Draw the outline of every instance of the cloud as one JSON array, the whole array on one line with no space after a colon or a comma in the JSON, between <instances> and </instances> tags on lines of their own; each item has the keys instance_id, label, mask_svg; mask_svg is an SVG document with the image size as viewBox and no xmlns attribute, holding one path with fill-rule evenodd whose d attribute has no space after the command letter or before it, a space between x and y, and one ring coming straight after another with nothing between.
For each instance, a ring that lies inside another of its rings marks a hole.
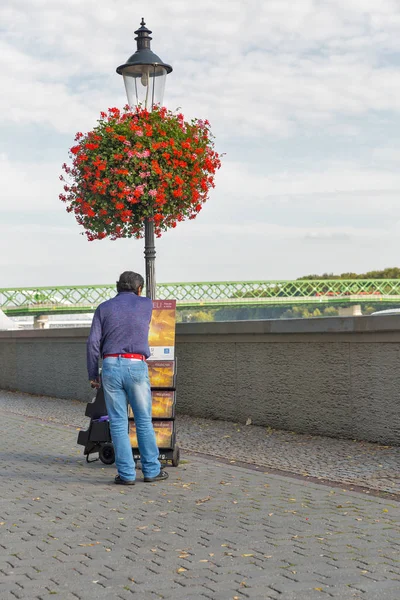
<instances>
[{"instance_id":1,"label":"cloud","mask_svg":"<svg viewBox=\"0 0 400 600\"><path fill-rule=\"evenodd\" d=\"M348 227L278 227L274 224L262 223L253 226L236 224L230 226L206 225L200 221L182 225L157 241L156 273L158 282L189 281L276 279L295 278L310 272L360 271L393 265L400 248L396 227L390 231L359 229ZM112 283L122 270L144 271L143 241L121 240L115 243L108 241L89 243L74 229L73 234L50 227L19 227L17 231L0 225L0 287L50 285L68 285Z\"/></svg>"},{"instance_id":2,"label":"cloud","mask_svg":"<svg viewBox=\"0 0 400 600\"><path fill-rule=\"evenodd\" d=\"M326 161L321 161L312 168L310 164L306 170L289 169L266 174L252 169L250 165L237 162L231 162L227 160L218 176L218 183L223 185L228 193L238 192L243 185L243 192L250 189L250 193L262 197L282 195L296 195L330 193L366 192L379 191L400 192L400 173L396 170L371 169L364 167L357 162Z\"/></svg>"},{"instance_id":3,"label":"cloud","mask_svg":"<svg viewBox=\"0 0 400 600\"><path fill-rule=\"evenodd\" d=\"M396 146L390 146L386 147L379 147L374 149L372 153L373 158L382 168L391 169L395 169L397 170L400 163L400 147Z\"/></svg>"},{"instance_id":4,"label":"cloud","mask_svg":"<svg viewBox=\"0 0 400 600\"><path fill-rule=\"evenodd\" d=\"M247 221L271 220L278 211L284 211L286 215L286 223L291 225L293 218L298 219L298 215L301 211L311 223L319 219L324 215L328 218L333 215L340 215L342 222L356 225L366 215L384 216L386 213L392 220L395 215L400 216L400 205L398 199L400 195L400 175L397 170L370 168L355 162L321 161L311 168L279 170L266 174L248 164L226 161L218 177L216 189L209 204L207 204L204 217L208 223L216 222L221 223L221 219Z\"/></svg>"},{"instance_id":5,"label":"cloud","mask_svg":"<svg viewBox=\"0 0 400 600\"><path fill-rule=\"evenodd\" d=\"M22 162L12 161L4 154L0 154L0 187L1 191L0 202L0 220L2 212L15 212L17 220L19 212L42 210L53 210L62 203L57 198L62 189L58 177L61 172L61 167L58 163Z\"/></svg>"},{"instance_id":6,"label":"cloud","mask_svg":"<svg viewBox=\"0 0 400 600\"><path fill-rule=\"evenodd\" d=\"M35 2L16 0L12 7L6 6L0 10L0 17L8 32L0 49L3 84L0 115L17 123L49 123L58 131L73 133L78 128L89 128L100 110L110 104L125 102L121 81L114 68L134 50L133 31L137 25L141 11L145 10L149 24L154 30L154 49L176 68L166 88L170 107L182 106L189 115L203 115L236 129L239 134L249 136L266 134L281 137L293 135L299 127L333 127L340 116L364 115L369 111L400 111L400 75L396 65L381 62L400 48L400 7L395 3L383 0L379 3L335 0L325 3L310 0L294 3L288 0L239 0L226 4L203 0L195 4L174 0L166 4L160 0L151 3L138 2L133 12L131 2L123 0L114 5L101 1L59 3L54 0ZM30 24L34 18L36 25L33 31Z\"/></svg>"},{"instance_id":7,"label":"cloud","mask_svg":"<svg viewBox=\"0 0 400 600\"><path fill-rule=\"evenodd\" d=\"M255 222L250 223L225 224L221 225L217 223L211 224L199 224L192 229L191 235L203 238L218 235L222 235L233 239L240 240L250 236L254 236L260 239L268 237L283 241L301 239L314 241L325 240L336 241L341 242L345 240L349 241L355 238L364 238L372 241L373 239L380 238L387 233L385 229L375 228L365 228L346 226L337 227L325 226L307 226L281 225L265 222Z\"/></svg>"}]
</instances>

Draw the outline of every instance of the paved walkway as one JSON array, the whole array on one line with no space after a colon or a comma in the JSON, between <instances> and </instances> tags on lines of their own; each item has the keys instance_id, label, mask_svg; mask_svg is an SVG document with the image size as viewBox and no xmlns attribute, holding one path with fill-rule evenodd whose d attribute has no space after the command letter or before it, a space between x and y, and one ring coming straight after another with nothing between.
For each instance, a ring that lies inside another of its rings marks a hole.
<instances>
[{"instance_id":1,"label":"paved walkway","mask_svg":"<svg viewBox=\"0 0 400 600\"><path fill-rule=\"evenodd\" d=\"M8 401L7 408L0 406L2 479L0 507L0 598L43 600L53 596L63 599L174 599L244 600L248 598L268 600L308 600L327 598L369 600L400 600L400 504L394 501L282 476L188 455L178 469L169 468L170 478L164 483L144 484L141 480L133 488L121 488L112 484L115 469L98 463L87 465L76 442L77 431L73 427L18 414ZM40 403L48 407L44 400L30 397L31 414ZM180 422L184 434L185 421Z\"/></svg>"},{"instance_id":2,"label":"paved walkway","mask_svg":"<svg viewBox=\"0 0 400 600\"><path fill-rule=\"evenodd\" d=\"M187 450L224 458L231 461L250 463L271 470L356 486L364 487L372 491L400 494L400 447L396 447L316 436L295 434L281 431L275 431L264 427L248 426L225 422L178 416L178 445ZM32 396L25 394L4 392L0 391L0 407L17 414L36 417L56 423L68 424L74 427L88 428L89 419L83 415L87 404L54 398Z\"/></svg>"}]
</instances>

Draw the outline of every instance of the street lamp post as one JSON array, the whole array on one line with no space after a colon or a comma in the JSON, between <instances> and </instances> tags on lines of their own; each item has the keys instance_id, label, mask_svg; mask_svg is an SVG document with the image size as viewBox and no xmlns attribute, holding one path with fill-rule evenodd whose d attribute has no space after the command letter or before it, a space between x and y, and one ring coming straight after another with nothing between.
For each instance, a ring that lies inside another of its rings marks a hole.
<instances>
[{"instance_id":1,"label":"street lamp post","mask_svg":"<svg viewBox=\"0 0 400 600\"><path fill-rule=\"evenodd\" d=\"M140 27L136 32L137 50L125 63L117 68L117 72L123 76L129 106L133 108L140 107L151 112L154 105L162 105L165 87L166 77L173 70L171 66L162 62L160 58L151 51L151 31L147 28L143 18ZM147 218L145 222L145 248L146 296L155 300L156 294L155 261L156 254L154 236L154 222L152 218Z\"/></svg>"}]
</instances>

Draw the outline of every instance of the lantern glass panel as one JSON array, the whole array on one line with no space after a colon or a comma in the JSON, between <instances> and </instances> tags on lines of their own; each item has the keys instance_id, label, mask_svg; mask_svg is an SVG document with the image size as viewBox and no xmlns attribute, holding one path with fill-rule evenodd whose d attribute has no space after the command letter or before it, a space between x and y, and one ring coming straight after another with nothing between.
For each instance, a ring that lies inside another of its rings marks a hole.
<instances>
[{"instance_id":1,"label":"lantern glass panel","mask_svg":"<svg viewBox=\"0 0 400 600\"><path fill-rule=\"evenodd\" d=\"M139 107L144 108L151 112L154 105L162 105L163 101L167 72L165 68L159 65L131 65L124 67L122 72L129 106L133 108Z\"/></svg>"}]
</instances>

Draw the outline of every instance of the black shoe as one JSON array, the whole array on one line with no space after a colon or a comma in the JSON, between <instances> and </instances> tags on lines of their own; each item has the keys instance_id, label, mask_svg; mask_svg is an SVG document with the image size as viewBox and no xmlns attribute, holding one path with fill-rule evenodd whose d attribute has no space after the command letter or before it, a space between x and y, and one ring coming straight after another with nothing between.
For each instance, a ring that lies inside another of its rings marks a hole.
<instances>
[{"instance_id":1,"label":"black shoe","mask_svg":"<svg viewBox=\"0 0 400 600\"><path fill-rule=\"evenodd\" d=\"M126 480L122 479L119 475L117 475L114 480L114 483L120 485L135 485L135 480Z\"/></svg>"},{"instance_id":2,"label":"black shoe","mask_svg":"<svg viewBox=\"0 0 400 600\"><path fill-rule=\"evenodd\" d=\"M144 482L155 482L164 480L168 479L169 476L167 472L162 470L161 470L159 474L155 477L144 477Z\"/></svg>"}]
</instances>

